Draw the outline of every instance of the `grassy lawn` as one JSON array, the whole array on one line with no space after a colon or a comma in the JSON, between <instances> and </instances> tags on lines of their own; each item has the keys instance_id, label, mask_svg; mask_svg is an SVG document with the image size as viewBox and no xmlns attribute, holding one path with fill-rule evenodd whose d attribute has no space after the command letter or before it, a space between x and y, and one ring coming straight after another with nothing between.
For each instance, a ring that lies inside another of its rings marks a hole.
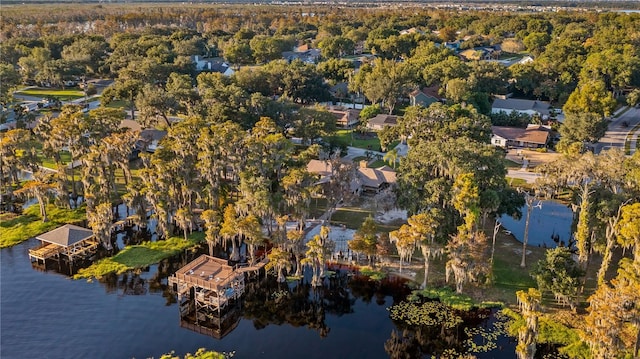
<instances>
[{"instance_id":1,"label":"grassy lawn","mask_svg":"<svg viewBox=\"0 0 640 359\"><path fill-rule=\"evenodd\" d=\"M52 205L47 205L48 222L43 222L39 212L39 205L35 204L26 209L22 215L16 215L9 213L4 213L0 215L0 248L9 247L29 239L35 236L54 229L66 223L78 223L86 219L86 213L83 207L74 210L62 209Z\"/></svg>"},{"instance_id":2,"label":"grassy lawn","mask_svg":"<svg viewBox=\"0 0 640 359\"><path fill-rule=\"evenodd\" d=\"M311 200L309 211L309 216L312 218L317 218L324 214L326 212L327 208L327 200L324 198L320 197L316 197Z\"/></svg>"},{"instance_id":3,"label":"grassy lawn","mask_svg":"<svg viewBox=\"0 0 640 359\"><path fill-rule=\"evenodd\" d=\"M111 108L120 108L127 109L127 111L129 107L129 103L126 101L117 99L110 102L106 107Z\"/></svg>"},{"instance_id":4,"label":"grassy lawn","mask_svg":"<svg viewBox=\"0 0 640 359\"><path fill-rule=\"evenodd\" d=\"M332 225L343 225L351 229L358 229L364 221L371 213L369 210L358 207L341 207L332 215L331 222Z\"/></svg>"},{"instance_id":5,"label":"grassy lawn","mask_svg":"<svg viewBox=\"0 0 640 359\"><path fill-rule=\"evenodd\" d=\"M57 169L57 167L56 163L53 158L50 158L43 155L42 152L39 152L38 155L39 160L42 162L42 166L48 168L53 169ZM60 157L63 164L69 164L71 161L71 155L69 152L65 151L61 151L60 153Z\"/></svg>"},{"instance_id":6,"label":"grassy lawn","mask_svg":"<svg viewBox=\"0 0 640 359\"><path fill-rule=\"evenodd\" d=\"M357 132L353 132L353 141L351 135L351 130L345 129L335 131L335 136L330 136L327 141L334 141L339 144L347 146L351 146L364 149L370 149L376 151L380 151L380 142L376 133L374 132L368 132L364 134L361 134Z\"/></svg>"},{"instance_id":7,"label":"grassy lawn","mask_svg":"<svg viewBox=\"0 0 640 359\"><path fill-rule=\"evenodd\" d=\"M373 168L378 168L389 164L383 160L376 160L368 165L368 167Z\"/></svg>"},{"instance_id":8,"label":"grassy lawn","mask_svg":"<svg viewBox=\"0 0 640 359\"><path fill-rule=\"evenodd\" d=\"M505 158L503 161L507 169L513 168L514 169L520 169L522 166L523 165L516 162Z\"/></svg>"},{"instance_id":9,"label":"grassy lawn","mask_svg":"<svg viewBox=\"0 0 640 359\"><path fill-rule=\"evenodd\" d=\"M80 90L74 89L66 89L38 88L30 88L15 92L16 95L20 95L44 98L50 96L55 97L63 101L73 100L84 97L84 92Z\"/></svg>"},{"instance_id":10,"label":"grassy lawn","mask_svg":"<svg viewBox=\"0 0 640 359\"><path fill-rule=\"evenodd\" d=\"M194 232L189 236L189 240L185 241L183 237L172 237L168 239L154 242L146 242L140 245L128 246L113 257L105 258L84 269L80 269L78 273L74 276L74 279L87 278L100 278L108 274L113 273L120 274L132 269L143 268L180 253L184 250L195 246L204 240L204 232Z\"/></svg>"}]
</instances>

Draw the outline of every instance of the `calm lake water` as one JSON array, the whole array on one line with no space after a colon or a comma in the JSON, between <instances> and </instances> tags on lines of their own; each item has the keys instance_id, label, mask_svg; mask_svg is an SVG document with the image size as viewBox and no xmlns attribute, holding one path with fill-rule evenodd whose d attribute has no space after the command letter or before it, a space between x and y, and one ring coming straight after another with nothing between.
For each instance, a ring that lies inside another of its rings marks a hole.
<instances>
[{"instance_id":1,"label":"calm lake water","mask_svg":"<svg viewBox=\"0 0 640 359\"><path fill-rule=\"evenodd\" d=\"M156 357L173 350L181 356L202 347L223 352L236 351L235 358L306 358L390 358L385 346L394 332L403 337L385 309L395 303L391 293L398 290L398 284L381 285L373 282L352 279L345 274L327 284L324 290L317 291L301 285L296 289L279 286L272 280L263 279L248 286L236 328L222 339L216 339L181 327L178 309L171 291L166 286L166 275L182 264L154 266L138 275L130 274L113 278L105 283L75 280L51 271L45 272L34 269L28 259L28 249L38 244L33 240L0 251L0 358L141 358ZM501 335L498 349L479 355L480 358L514 358L514 342ZM420 353L420 347L408 332L402 344ZM491 319L476 320L472 325L488 326ZM286 293L288 300L278 300L279 294ZM395 301L404 298L405 289L404 293L396 295ZM430 357L423 353L417 357Z\"/></svg>"},{"instance_id":2,"label":"calm lake water","mask_svg":"<svg viewBox=\"0 0 640 359\"><path fill-rule=\"evenodd\" d=\"M571 229L573 214L570 208L565 204L554 201L542 201L542 207L533 209L530 219L528 244L535 246L540 246L555 247L556 245L552 238L553 234L559 236L560 241L567 243L572 233ZM509 216L504 215L500 219L503 225L502 229L510 230L517 240L522 241L524 237L524 231L526 219L526 206L522 208L523 215L520 220L516 220Z\"/></svg>"}]
</instances>

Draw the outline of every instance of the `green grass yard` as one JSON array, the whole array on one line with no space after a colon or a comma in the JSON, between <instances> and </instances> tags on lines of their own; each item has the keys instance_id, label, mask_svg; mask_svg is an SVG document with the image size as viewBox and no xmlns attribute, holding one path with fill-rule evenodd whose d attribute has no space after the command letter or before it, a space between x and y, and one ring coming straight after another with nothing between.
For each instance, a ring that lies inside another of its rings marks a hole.
<instances>
[{"instance_id":1,"label":"green grass yard","mask_svg":"<svg viewBox=\"0 0 640 359\"><path fill-rule=\"evenodd\" d=\"M74 277L74 279L88 278L99 278L112 273L121 274L129 270L143 268L159 262L164 259L169 258L185 250L193 247L204 241L204 232L194 232L189 236L189 240L185 241L183 237L172 237L166 240L162 240L154 242L146 242L139 245L128 246L117 254L115 256L102 259L88 267L80 270Z\"/></svg>"},{"instance_id":2,"label":"green grass yard","mask_svg":"<svg viewBox=\"0 0 640 359\"><path fill-rule=\"evenodd\" d=\"M357 132L353 132L353 140L352 137L352 131L347 129L342 129L336 131L334 136L330 136L327 141L334 141L341 145L355 147L365 149L370 149L376 151L380 150L380 142L378 137L375 132L368 132L364 134L361 134Z\"/></svg>"},{"instance_id":3,"label":"green grass yard","mask_svg":"<svg viewBox=\"0 0 640 359\"><path fill-rule=\"evenodd\" d=\"M30 88L15 92L16 95L20 95L36 97L44 98L50 96L58 98L59 100L66 101L73 100L81 98L85 96L84 92L82 90L74 89L65 89L39 88Z\"/></svg>"},{"instance_id":4,"label":"green grass yard","mask_svg":"<svg viewBox=\"0 0 640 359\"><path fill-rule=\"evenodd\" d=\"M48 222L42 222L42 218L39 211L39 205L35 204L26 209L21 216L10 213L6 213L0 214L0 248L9 247L27 240L30 238L54 229L64 224L69 223L73 224L81 222L86 219L86 213L84 207L73 210L59 208L51 204L47 206Z\"/></svg>"}]
</instances>

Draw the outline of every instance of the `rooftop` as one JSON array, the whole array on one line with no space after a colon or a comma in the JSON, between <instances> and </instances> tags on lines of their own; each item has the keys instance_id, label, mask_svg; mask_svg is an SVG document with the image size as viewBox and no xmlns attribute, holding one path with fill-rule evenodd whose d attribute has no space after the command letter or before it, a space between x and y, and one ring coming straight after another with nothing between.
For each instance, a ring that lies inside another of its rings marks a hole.
<instances>
[{"instance_id":1,"label":"rooftop","mask_svg":"<svg viewBox=\"0 0 640 359\"><path fill-rule=\"evenodd\" d=\"M93 237L93 231L89 229L69 224L67 224L36 237L38 240L58 245L64 247L68 247L72 245L83 241Z\"/></svg>"},{"instance_id":2,"label":"rooftop","mask_svg":"<svg viewBox=\"0 0 640 359\"><path fill-rule=\"evenodd\" d=\"M228 265L226 260L205 255L201 256L176 271L176 276L187 282L189 282L205 288L216 287L224 287L230 284L237 276L242 274L235 271L233 267Z\"/></svg>"}]
</instances>

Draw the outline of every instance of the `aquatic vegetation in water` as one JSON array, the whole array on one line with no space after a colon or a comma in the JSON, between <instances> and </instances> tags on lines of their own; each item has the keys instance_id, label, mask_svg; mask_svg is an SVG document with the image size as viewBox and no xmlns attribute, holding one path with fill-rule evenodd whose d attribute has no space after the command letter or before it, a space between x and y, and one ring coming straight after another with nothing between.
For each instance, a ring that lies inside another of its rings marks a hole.
<instances>
[{"instance_id":1,"label":"aquatic vegetation in water","mask_svg":"<svg viewBox=\"0 0 640 359\"><path fill-rule=\"evenodd\" d=\"M416 326L441 326L446 329L454 328L463 323L462 318L458 315L448 306L440 302L434 301L429 301L421 304L410 302L402 302L389 308L391 319L404 322L409 325Z\"/></svg>"},{"instance_id":2,"label":"aquatic vegetation in water","mask_svg":"<svg viewBox=\"0 0 640 359\"><path fill-rule=\"evenodd\" d=\"M467 303L470 309L464 310L454 308L440 301L421 296L417 290L407 300L388 308L390 316L398 328L384 346L392 358L403 352L416 352L415 358L426 354L443 358L458 358L470 353L488 352L498 348L498 339L506 333L506 318L496 316L489 322L490 326L483 324L490 319L492 312L485 308L472 307L472 303Z\"/></svg>"},{"instance_id":3,"label":"aquatic vegetation in water","mask_svg":"<svg viewBox=\"0 0 640 359\"><path fill-rule=\"evenodd\" d=\"M233 357L235 353L234 352L226 353L221 353L213 351L208 351L204 348L200 348L195 354L188 353L182 358L187 359L224 359ZM183 359L179 356L174 356L174 352L170 352L172 353L162 355L159 359Z\"/></svg>"},{"instance_id":4,"label":"aquatic vegetation in water","mask_svg":"<svg viewBox=\"0 0 640 359\"><path fill-rule=\"evenodd\" d=\"M415 291L407 299L411 301L420 301L424 298L432 299L436 299L450 307L459 310L468 311L474 308L487 308L500 307L504 304L497 302L484 302L478 303L474 302L472 298L464 294L455 293L450 287L442 287L438 288L427 288Z\"/></svg>"},{"instance_id":5,"label":"aquatic vegetation in water","mask_svg":"<svg viewBox=\"0 0 640 359\"><path fill-rule=\"evenodd\" d=\"M385 278L387 276L385 272L374 270L373 268L366 266L359 268L360 275L361 274L370 278L373 280L381 280Z\"/></svg>"}]
</instances>

